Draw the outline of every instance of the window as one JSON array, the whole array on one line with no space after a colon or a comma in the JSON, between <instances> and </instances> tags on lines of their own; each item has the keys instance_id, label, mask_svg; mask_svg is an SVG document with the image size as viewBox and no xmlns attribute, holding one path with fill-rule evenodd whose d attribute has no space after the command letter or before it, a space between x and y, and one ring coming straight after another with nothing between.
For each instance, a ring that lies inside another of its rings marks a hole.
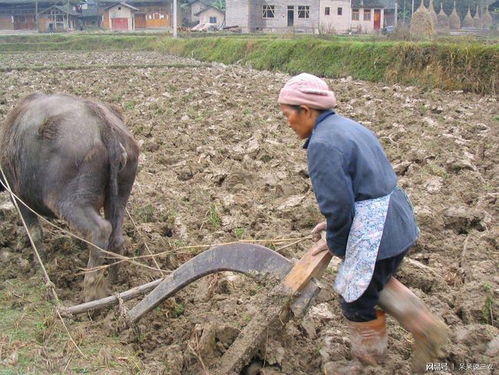
<instances>
[{"instance_id":1,"label":"window","mask_svg":"<svg viewBox=\"0 0 499 375\"><path fill-rule=\"evenodd\" d=\"M342 14L342 8L340 7L338 8L337 9L337 15L341 16Z\"/></svg>"},{"instance_id":2,"label":"window","mask_svg":"<svg viewBox=\"0 0 499 375\"><path fill-rule=\"evenodd\" d=\"M358 21L359 19L359 9L352 9L352 20L354 20Z\"/></svg>"},{"instance_id":3,"label":"window","mask_svg":"<svg viewBox=\"0 0 499 375\"><path fill-rule=\"evenodd\" d=\"M330 7L325 7L325 15L330 15Z\"/></svg>"},{"instance_id":4,"label":"window","mask_svg":"<svg viewBox=\"0 0 499 375\"><path fill-rule=\"evenodd\" d=\"M298 6L298 18L310 18L310 7L308 6Z\"/></svg>"},{"instance_id":5,"label":"window","mask_svg":"<svg viewBox=\"0 0 499 375\"><path fill-rule=\"evenodd\" d=\"M371 10L369 9L364 9L364 21L370 21L371 19Z\"/></svg>"},{"instance_id":6,"label":"window","mask_svg":"<svg viewBox=\"0 0 499 375\"><path fill-rule=\"evenodd\" d=\"M275 6L273 5L263 5L263 18L274 18L275 16Z\"/></svg>"},{"instance_id":7,"label":"window","mask_svg":"<svg viewBox=\"0 0 499 375\"><path fill-rule=\"evenodd\" d=\"M209 22L212 23L217 23L217 17L210 17Z\"/></svg>"}]
</instances>

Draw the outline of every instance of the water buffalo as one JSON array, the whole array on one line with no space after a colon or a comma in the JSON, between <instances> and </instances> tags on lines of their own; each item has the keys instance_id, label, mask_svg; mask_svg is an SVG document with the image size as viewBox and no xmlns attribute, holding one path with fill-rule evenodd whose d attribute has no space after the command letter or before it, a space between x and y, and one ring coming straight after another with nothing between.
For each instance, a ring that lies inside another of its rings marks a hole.
<instances>
[{"instance_id":1,"label":"water buffalo","mask_svg":"<svg viewBox=\"0 0 499 375\"><path fill-rule=\"evenodd\" d=\"M35 93L24 98L9 114L0 134L0 164L13 191L30 207L42 216L64 219L70 228L81 234L84 238L101 248L121 254L123 246L122 227L124 212L136 175L139 151L138 146L125 126L120 109L94 101L63 94L49 95ZM101 297L107 293L102 271L85 273L84 284L85 301ZM41 249L42 233L37 216L20 204L21 212L36 243ZM103 264L104 254L95 247L89 246L88 268L92 268ZM111 281L115 281L117 274L117 264L109 272ZM99 213L104 207L105 220Z\"/></svg>"}]
</instances>

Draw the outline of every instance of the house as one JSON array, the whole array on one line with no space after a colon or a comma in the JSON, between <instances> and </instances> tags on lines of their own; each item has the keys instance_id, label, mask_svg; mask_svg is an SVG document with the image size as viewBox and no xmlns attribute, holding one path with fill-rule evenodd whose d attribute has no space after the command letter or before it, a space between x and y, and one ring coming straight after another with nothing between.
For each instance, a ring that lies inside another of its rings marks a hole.
<instances>
[{"instance_id":1,"label":"house","mask_svg":"<svg viewBox=\"0 0 499 375\"><path fill-rule=\"evenodd\" d=\"M36 30L36 3L32 0L0 0L0 30ZM57 4L57 1L49 0L40 0L38 3L38 11L45 9Z\"/></svg>"},{"instance_id":2,"label":"house","mask_svg":"<svg viewBox=\"0 0 499 375\"><path fill-rule=\"evenodd\" d=\"M208 7L195 14L199 19L199 25L208 25L213 26L216 28L220 28L224 24L225 20L225 14L218 9L209 5Z\"/></svg>"},{"instance_id":3,"label":"house","mask_svg":"<svg viewBox=\"0 0 499 375\"><path fill-rule=\"evenodd\" d=\"M171 17L172 9L172 0L130 0L123 2L101 0L100 5L106 4L102 18L102 27L106 29L126 31L146 29L159 29L171 27L172 23Z\"/></svg>"},{"instance_id":4,"label":"house","mask_svg":"<svg viewBox=\"0 0 499 375\"><path fill-rule=\"evenodd\" d=\"M130 31L135 30L135 13L139 11L139 9L135 7L124 2L122 2L109 6L104 9L104 13L102 19L102 27L110 30L119 31Z\"/></svg>"},{"instance_id":5,"label":"house","mask_svg":"<svg viewBox=\"0 0 499 375\"><path fill-rule=\"evenodd\" d=\"M69 3L64 5L54 5L43 10L38 13L38 29L42 32L48 32L65 31L74 30L78 27L79 19L78 20L79 15Z\"/></svg>"},{"instance_id":6,"label":"house","mask_svg":"<svg viewBox=\"0 0 499 375\"><path fill-rule=\"evenodd\" d=\"M383 27L394 23L395 0L266 0L227 0L226 11L226 26L239 26L243 32L307 32L311 33L328 32L346 33L352 30L356 32L373 32L379 30Z\"/></svg>"},{"instance_id":7,"label":"house","mask_svg":"<svg viewBox=\"0 0 499 375\"><path fill-rule=\"evenodd\" d=\"M358 32L366 33L379 32L383 27L395 25L395 0L352 0L351 4L352 14L352 24L351 29Z\"/></svg>"},{"instance_id":8,"label":"house","mask_svg":"<svg viewBox=\"0 0 499 375\"><path fill-rule=\"evenodd\" d=\"M347 33L351 28L352 13L350 5L350 0L325 0L320 2L320 33Z\"/></svg>"},{"instance_id":9,"label":"house","mask_svg":"<svg viewBox=\"0 0 499 375\"><path fill-rule=\"evenodd\" d=\"M160 29L171 27L172 0L123 0L87 0L78 2L62 0L0 0L0 30L37 30L37 13L38 17L39 31L68 31L90 27L102 27L112 30Z\"/></svg>"},{"instance_id":10,"label":"house","mask_svg":"<svg viewBox=\"0 0 499 375\"><path fill-rule=\"evenodd\" d=\"M80 13L79 20L79 24L82 29L96 29L100 27L102 22L102 18L100 8L99 10L98 4L96 0L87 0L80 3L76 6L76 11Z\"/></svg>"},{"instance_id":11,"label":"house","mask_svg":"<svg viewBox=\"0 0 499 375\"><path fill-rule=\"evenodd\" d=\"M321 0L320 22L321 32L330 33L346 33L350 32L363 33L371 33L380 31L384 26L391 26L395 24L395 0Z\"/></svg>"},{"instance_id":12,"label":"house","mask_svg":"<svg viewBox=\"0 0 499 375\"><path fill-rule=\"evenodd\" d=\"M317 32L319 28L319 8L320 0L255 0L251 1L245 0L226 0L226 27L236 26L240 27L243 33L248 32L283 32L294 31Z\"/></svg>"},{"instance_id":13,"label":"house","mask_svg":"<svg viewBox=\"0 0 499 375\"><path fill-rule=\"evenodd\" d=\"M225 15L223 11L214 6L217 0L188 0L184 15L183 24L186 26L190 27L194 26L198 24L204 24L209 23L210 16L214 21L213 17L217 18L217 22L213 22L210 22L221 25L225 19Z\"/></svg>"}]
</instances>

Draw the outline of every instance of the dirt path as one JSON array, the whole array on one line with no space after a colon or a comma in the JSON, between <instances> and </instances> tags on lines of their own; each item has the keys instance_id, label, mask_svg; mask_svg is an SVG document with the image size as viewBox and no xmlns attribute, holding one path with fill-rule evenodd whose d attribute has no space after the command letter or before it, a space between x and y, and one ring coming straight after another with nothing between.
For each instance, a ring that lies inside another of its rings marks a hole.
<instances>
[{"instance_id":1,"label":"dirt path","mask_svg":"<svg viewBox=\"0 0 499 375\"><path fill-rule=\"evenodd\" d=\"M0 122L20 97L33 91L64 92L122 105L128 123L141 146L140 172L128 207L142 234L140 236L128 220L124 226L131 255L144 253L143 236L153 252L169 252L159 260L162 268L172 270L203 249L184 246L225 242L241 239L266 240L265 246L280 248L276 238L302 238L321 220L307 174L306 155L276 106L277 93L288 77L279 73L255 71L244 67L202 64L194 67L195 62L151 52L70 53L69 52L22 54L0 54L1 66L18 68L50 64L62 68L40 71L14 70L2 73L0 85ZM338 113L357 119L377 133L415 207L422 235L399 274L401 279L453 328L452 340L442 361L451 373L463 373L475 366L480 374L492 374L499 364L498 294L499 286L497 240L499 236L498 223L499 108L496 98L456 92L426 92L414 87L392 86L342 79L328 81L338 95ZM253 316L267 287L263 284L235 274L221 274L200 279L139 322L140 333L129 331L115 334L115 312L100 315L92 325L85 316L70 324L71 330L80 332L82 345L93 339L101 365L93 368L94 373L131 372L179 374L198 374L225 351L239 331ZM290 322L282 332L269 336L258 358L265 362L264 374L320 374L349 364L348 333L332 288L336 265L334 261L323 279L324 288L315 305L303 319ZM31 285L42 277L25 261L31 254L13 211L0 207L0 295L4 305L15 310L16 297L6 293L15 285ZM61 298L69 303L79 302L82 276L76 273L86 264L87 251L58 232L47 228L46 246L51 247L48 266ZM389 320L389 352L386 366L366 369L365 374L409 374L410 336L394 320ZM50 338L41 341L56 370L81 368L83 360L55 360L68 350L77 357L67 342ZM117 290L124 290L159 276L134 266L123 267ZM13 350L0 350L0 363L13 370L27 368L20 361L8 362ZM306 241L281 251L288 258L299 258L311 243ZM114 356L121 350L135 354L137 363L124 365ZM36 361L34 373L53 373L53 369ZM86 66L86 70L62 69L69 62ZM189 66L143 68L154 64L185 64ZM104 65L130 65L121 69L104 69ZM0 338L13 341L12 335L0 333ZM22 306L33 308L37 302L31 300ZM115 337L112 345L103 338Z\"/></svg>"}]
</instances>

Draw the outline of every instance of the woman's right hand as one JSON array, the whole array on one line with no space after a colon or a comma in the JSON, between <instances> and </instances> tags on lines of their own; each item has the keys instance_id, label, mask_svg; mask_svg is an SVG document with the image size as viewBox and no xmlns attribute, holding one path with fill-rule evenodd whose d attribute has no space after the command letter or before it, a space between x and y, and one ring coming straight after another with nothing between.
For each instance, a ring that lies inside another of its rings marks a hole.
<instances>
[{"instance_id":1,"label":"woman's right hand","mask_svg":"<svg viewBox=\"0 0 499 375\"><path fill-rule=\"evenodd\" d=\"M325 251L329 251L326 240L322 239L318 241L311 250L312 255L314 256L319 254Z\"/></svg>"}]
</instances>

